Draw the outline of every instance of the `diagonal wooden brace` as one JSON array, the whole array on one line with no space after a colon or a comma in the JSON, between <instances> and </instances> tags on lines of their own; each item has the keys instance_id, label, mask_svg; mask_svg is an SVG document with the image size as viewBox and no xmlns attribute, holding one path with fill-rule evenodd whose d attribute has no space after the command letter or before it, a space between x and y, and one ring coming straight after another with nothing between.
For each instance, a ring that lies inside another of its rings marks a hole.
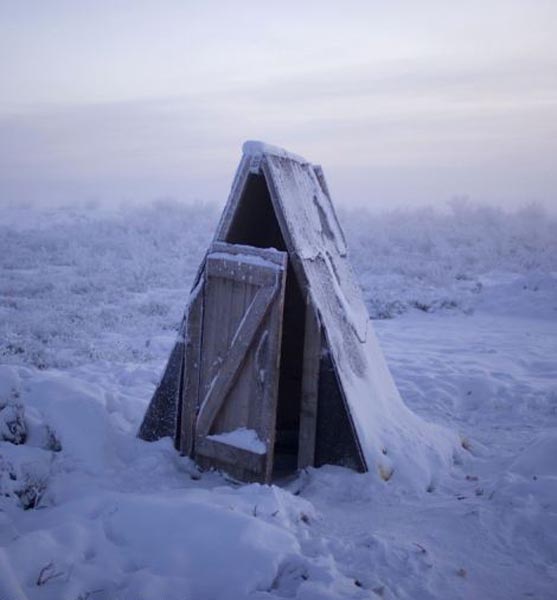
<instances>
[{"instance_id":1,"label":"diagonal wooden brace","mask_svg":"<svg viewBox=\"0 0 557 600\"><path fill-rule=\"evenodd\" d=\"M278 291L279 285L277 281L273 287L268 286L260 288L256 294L248 310L241 321L232 341L231 346L217 375L211 384L201 404L196 423L196 437L202 437L209 434L210 428L235 380L245 358L248 350Z\"/></svg>"}]
</instances>

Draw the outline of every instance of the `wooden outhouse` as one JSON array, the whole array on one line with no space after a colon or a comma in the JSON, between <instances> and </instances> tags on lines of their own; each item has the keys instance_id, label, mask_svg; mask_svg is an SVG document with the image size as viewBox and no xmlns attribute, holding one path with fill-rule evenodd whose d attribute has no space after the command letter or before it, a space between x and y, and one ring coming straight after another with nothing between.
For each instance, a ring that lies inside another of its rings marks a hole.
<instances>
[{"instance_id":1,"label":"wooden outhouse","mask_svg":"<svg viewBox=\"0 0 557 600\"><path fill-rule=\"evenodd\" d=\"M256 142L246 142L230 194L213 241L197 274L176 345L140 428L139 436L147 441L173 435L176 447L204 468L220 468L239 480L269 482L274 476L311 465L340 464L361 471L377 468L385 480L392 472L388 439L407 434L416 418L402 402L381 353L348 260L346 244L321 168L281 149Z\"/></svg>"}]
</instances>

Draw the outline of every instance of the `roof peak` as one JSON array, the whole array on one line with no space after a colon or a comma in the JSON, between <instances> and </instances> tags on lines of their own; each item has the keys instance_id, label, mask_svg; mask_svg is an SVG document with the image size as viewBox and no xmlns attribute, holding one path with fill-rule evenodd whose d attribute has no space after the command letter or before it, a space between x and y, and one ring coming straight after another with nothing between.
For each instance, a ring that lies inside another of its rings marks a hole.
<instances>
[{"instance_id":1,"label":"roof peak","mask_svg":"<svg viewBox=\"0 0 557 600\"><path fill-rule=\"evenodd\" d=\"M243 154L248 156L271 155L289 159L302 164L309 164L309 161L302 157L279 147L257 140L247 140L242 147Z\"/></svg>"}]
</instances>

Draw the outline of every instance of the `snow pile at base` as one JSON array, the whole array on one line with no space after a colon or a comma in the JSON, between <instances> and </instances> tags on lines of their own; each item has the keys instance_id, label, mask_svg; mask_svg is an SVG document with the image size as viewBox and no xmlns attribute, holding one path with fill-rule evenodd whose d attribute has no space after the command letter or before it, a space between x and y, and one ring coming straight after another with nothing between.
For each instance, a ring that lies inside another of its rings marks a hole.
<instances>
[{"instance_id":1,"label":"snow pile at base","mask_svg":"<svg viewBox=\"0 0 557 600\"><path fill-rule=\"evenodd\" d=\"M311 505L276 488L260 486L227 487L215 476L208 488L200 484L200 476L189 460L177 456L168 439L154 445L142 442L133 435L143 407L122 394L115 395L91 382L86 383L77 373L46 372L37 374L27 368L0 367L0 382L10 382L10 393L15 389L27 424L47 423L61 444L55 453L52 448L34 446L29 438L23 445L0 441L2 461L0 529L2 598L74 598L97 590L98 598L164 599L246 597L253 592L271 588L282 563L300 552L297 529L305 527L303 520L314 516ZM7 464L15 465L15 472L25 471L27 485L40 484L43 492L33 505L22 505L11 491L17 480L5 476Z\"/></svg>"}]
</instances>

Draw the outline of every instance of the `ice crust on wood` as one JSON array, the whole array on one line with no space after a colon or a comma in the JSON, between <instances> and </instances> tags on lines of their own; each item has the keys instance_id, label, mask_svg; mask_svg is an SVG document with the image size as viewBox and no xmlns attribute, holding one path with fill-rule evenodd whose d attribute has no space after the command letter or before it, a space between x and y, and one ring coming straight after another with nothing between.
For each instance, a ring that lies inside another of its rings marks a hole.
<instances>
[{"instance_id":1,"label":"ice crust on wood","mask_svg":"<svg viewBox=\"0 0 557 600\"><path fill-rule=\"evenodd\" d=\"M283 270L283 266L271 261L258 256L239 253L240 254L233 255L223 252L212 252L206 256L207 258L220 259L230 262L236 262L243 265L247 264L261 266L272 269Z\"/></svg>"}]
</instances>

